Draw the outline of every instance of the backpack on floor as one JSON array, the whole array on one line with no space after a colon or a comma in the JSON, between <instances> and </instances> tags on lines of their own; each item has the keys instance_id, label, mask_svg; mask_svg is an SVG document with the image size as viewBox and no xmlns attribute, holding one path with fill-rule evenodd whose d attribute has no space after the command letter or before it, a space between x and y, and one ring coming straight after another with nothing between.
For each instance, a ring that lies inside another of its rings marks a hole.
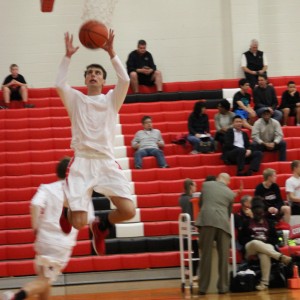
<instances>
[{"instance_id":1,"label":"backpack on floor","mask_svg":"<svg viewBox=\"0 0 300 300\"><path fill-rule=\"evenodd\" d=\"M241 271L237 273L235 277L233 277L233 272L230 273L230 291L233 292L250 292L255 290L256 281L255 274L252 270L247 269L246 271Z\"/></svg>"}]
</instances>

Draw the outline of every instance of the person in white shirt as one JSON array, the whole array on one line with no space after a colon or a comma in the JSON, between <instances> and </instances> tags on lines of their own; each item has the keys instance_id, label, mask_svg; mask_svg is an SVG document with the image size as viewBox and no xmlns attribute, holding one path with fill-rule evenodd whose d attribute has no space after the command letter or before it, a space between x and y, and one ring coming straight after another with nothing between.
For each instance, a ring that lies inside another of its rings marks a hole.
<instances>
[{"instance_id":1,"label":"person in white shirt","mask_svg":"<svg viewBox=\"0 0 300 300\"><path fill-rule=\"evenodd\" d=\"M61 210L64 200L63 184L70 158L65 157L57 164L56 173L59 180L49 184L41 184L31 202L30 208L32 228L35 234L35 238L34 247L36 252L35 261L35 266L38 278L26 284L19 290L15 293L8 291L3 294L2 299L7 300L22 300L33 296L38 295L40 299L46 300L50 298L51 284L56 281L58 276L67 264L70 258L77 239L78 231L73 228L68 236L62 232L59 221ZM88 210L89 223L94 221L94 209L91 201Z\"/></svg>"},{"instance_id":2,"label":"person in white shirt","mask_svg":"<svg viewBox=\"0 0 300 300\"><path fill-rule=\"evenodd\" d=\"M288 201L290 202L292 215L300 215L300 160L295 160L291 162L291 167L293 175L286 180L285 187Z\"/></svg>"},{"instance_id":3,"label":"person in white shirt","mask_svg":"<svg viewBox=\"0 0 300 300\"><path fill-rule=\"evenodd\" d=\"M135 216L135 208L132 199L131 187L120 166L115 160L114 153L114 138L118 112L124 102L129 86L129 77L114 49L114 32L110 30L108 40L103 48L109 55L118 79L116 86L105 95L101 93L106 77L106 70L99 64L90 64L85 71L85 83L87 87L87 96L72 87L67 83L67 74L71 58L80 47L73 46L73 36L66 32L65 39L66 53L60 65L56 81L56 87L71 120L72 139L71 146L75 154L70 164L69 171L64 189L66 199L60 220L63 231L67 234L72 226L79 230L87 224L87 212L93 190L106 196L112 201L116 208L95 221L91 226L93 234L93 245L97 254L101 255L105 254L105 238L114 224L130 219Z\"/></svg>"}]
</instances>

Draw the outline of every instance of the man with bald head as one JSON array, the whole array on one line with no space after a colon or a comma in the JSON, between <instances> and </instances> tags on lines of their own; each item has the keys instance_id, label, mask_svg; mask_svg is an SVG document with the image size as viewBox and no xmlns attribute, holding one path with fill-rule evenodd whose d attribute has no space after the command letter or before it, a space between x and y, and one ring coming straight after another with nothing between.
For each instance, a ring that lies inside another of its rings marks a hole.
<instances>
[{"instance_id":1,"label":"man with bald head","mask_svg":"<svg viewBox=\"0 0 300 300\"><path fill-rule=\"evenodd\" d=\"M250 85L252 89L257 85L258 81L258 75L267 75L266 70L267 72L268 65L267 58L263 51L258 50L258 46L259 46L258 42L256 39L252 39L250 43L250 49L246 52L242 54L241 65L241 67L244 72L246 78L250 84Z\"/></svg>"},{"instance_id":2,"label":"man with bald head","mask_svg":"<svg viewBox=\"0 0 300 300\"><path fill-rule=\"evenodd\" d=\"M205 295L208 288L211 274L212 253L213 244L215 240L219 261L218 265L219 271L219 277L217 287L219 294L223 294L228 292L228 286L229 282L228 273L228 263L230 242L231 238L230 223L230 216L234 199L236 195L228 186L230 182L230 176L226 173L220 173L218 176L216 181L205 181L202 186L200 204L200 212L194 225L199 228L199 246L201 257L200 263L199 292L200 295Z\"/></svg>"}]
</instances>

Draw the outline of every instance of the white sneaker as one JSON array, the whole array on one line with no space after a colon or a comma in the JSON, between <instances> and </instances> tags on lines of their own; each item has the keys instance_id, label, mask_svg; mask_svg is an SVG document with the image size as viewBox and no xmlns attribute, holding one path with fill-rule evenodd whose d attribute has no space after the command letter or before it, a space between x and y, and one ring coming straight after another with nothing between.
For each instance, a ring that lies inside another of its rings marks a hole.
<instances>
[{"instance_id":1,"label":"white sneaker","mask_svg":"<svg viewBox=\"0 0 300 300\"><path fill-rule=\"evenodd\" d=\"M200 153L196 150L193 150L189 153L193 155L199 154Z\"/></svg>"},{"instance_id":2,"label":"white sneaker","mask_svg":"<svg viewBox=\"0 0 300 300\"><path fill-rule=\"evenodd\" d=\"M268 286L261 282L260 284L255 287L257 289L255 290L262 291L269 289L268 288Z\"/></svg>"},{"instance_id":3,"label":"white sneaker","mask_svg":"<svg viewBox=\"0 0 300 300\"><path fill-rule=\"evenodd\" d=\"M2 300L13 300L14 298L14 293L11 291L7 291L3 293L2 296Z\"/></svg>"}]
</instances>

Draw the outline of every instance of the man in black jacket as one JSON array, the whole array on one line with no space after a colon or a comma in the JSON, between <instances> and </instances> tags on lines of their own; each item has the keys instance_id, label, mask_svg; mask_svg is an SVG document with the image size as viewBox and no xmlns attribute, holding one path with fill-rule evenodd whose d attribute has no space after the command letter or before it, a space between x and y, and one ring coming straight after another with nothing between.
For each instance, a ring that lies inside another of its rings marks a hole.
<instances>
[{"instance_id":1,"label":"man in black jacket","mask_svg":"<svg viewBox=\"0 0 300 300\"><path fill-rule=\"evenodd\" d=\"M126 61L127 66L127 70L130 77L130 82L133 93L139 93L139 84L144 85L151 86L155 84L158 92L162 92L162 75L160 71L156 69L153 58L150 52L147 51L146 48L147 45L145 40L139 40L138 42L137 49L133 51L129 54L127 62Z\"/></svg>"},{"instance_id":2,"label":"man in black jacket","mask_svg":"<svg viewBox=\"0 0 300 300\"><path fill-rule=\"evenodd\" d=\"M248 136L246 132L242 131L243 122L240 116L235 116L233 120L233 128L229 128L225 134L222 158L226 163L231 164L237 164L237 176L251 176L254 172L258 172L262 158L262 151L255 151L251 150L251 145ZM248 171L244 171L244 167L247 162L250 166Z\"/></svg>"}]
</instances>

